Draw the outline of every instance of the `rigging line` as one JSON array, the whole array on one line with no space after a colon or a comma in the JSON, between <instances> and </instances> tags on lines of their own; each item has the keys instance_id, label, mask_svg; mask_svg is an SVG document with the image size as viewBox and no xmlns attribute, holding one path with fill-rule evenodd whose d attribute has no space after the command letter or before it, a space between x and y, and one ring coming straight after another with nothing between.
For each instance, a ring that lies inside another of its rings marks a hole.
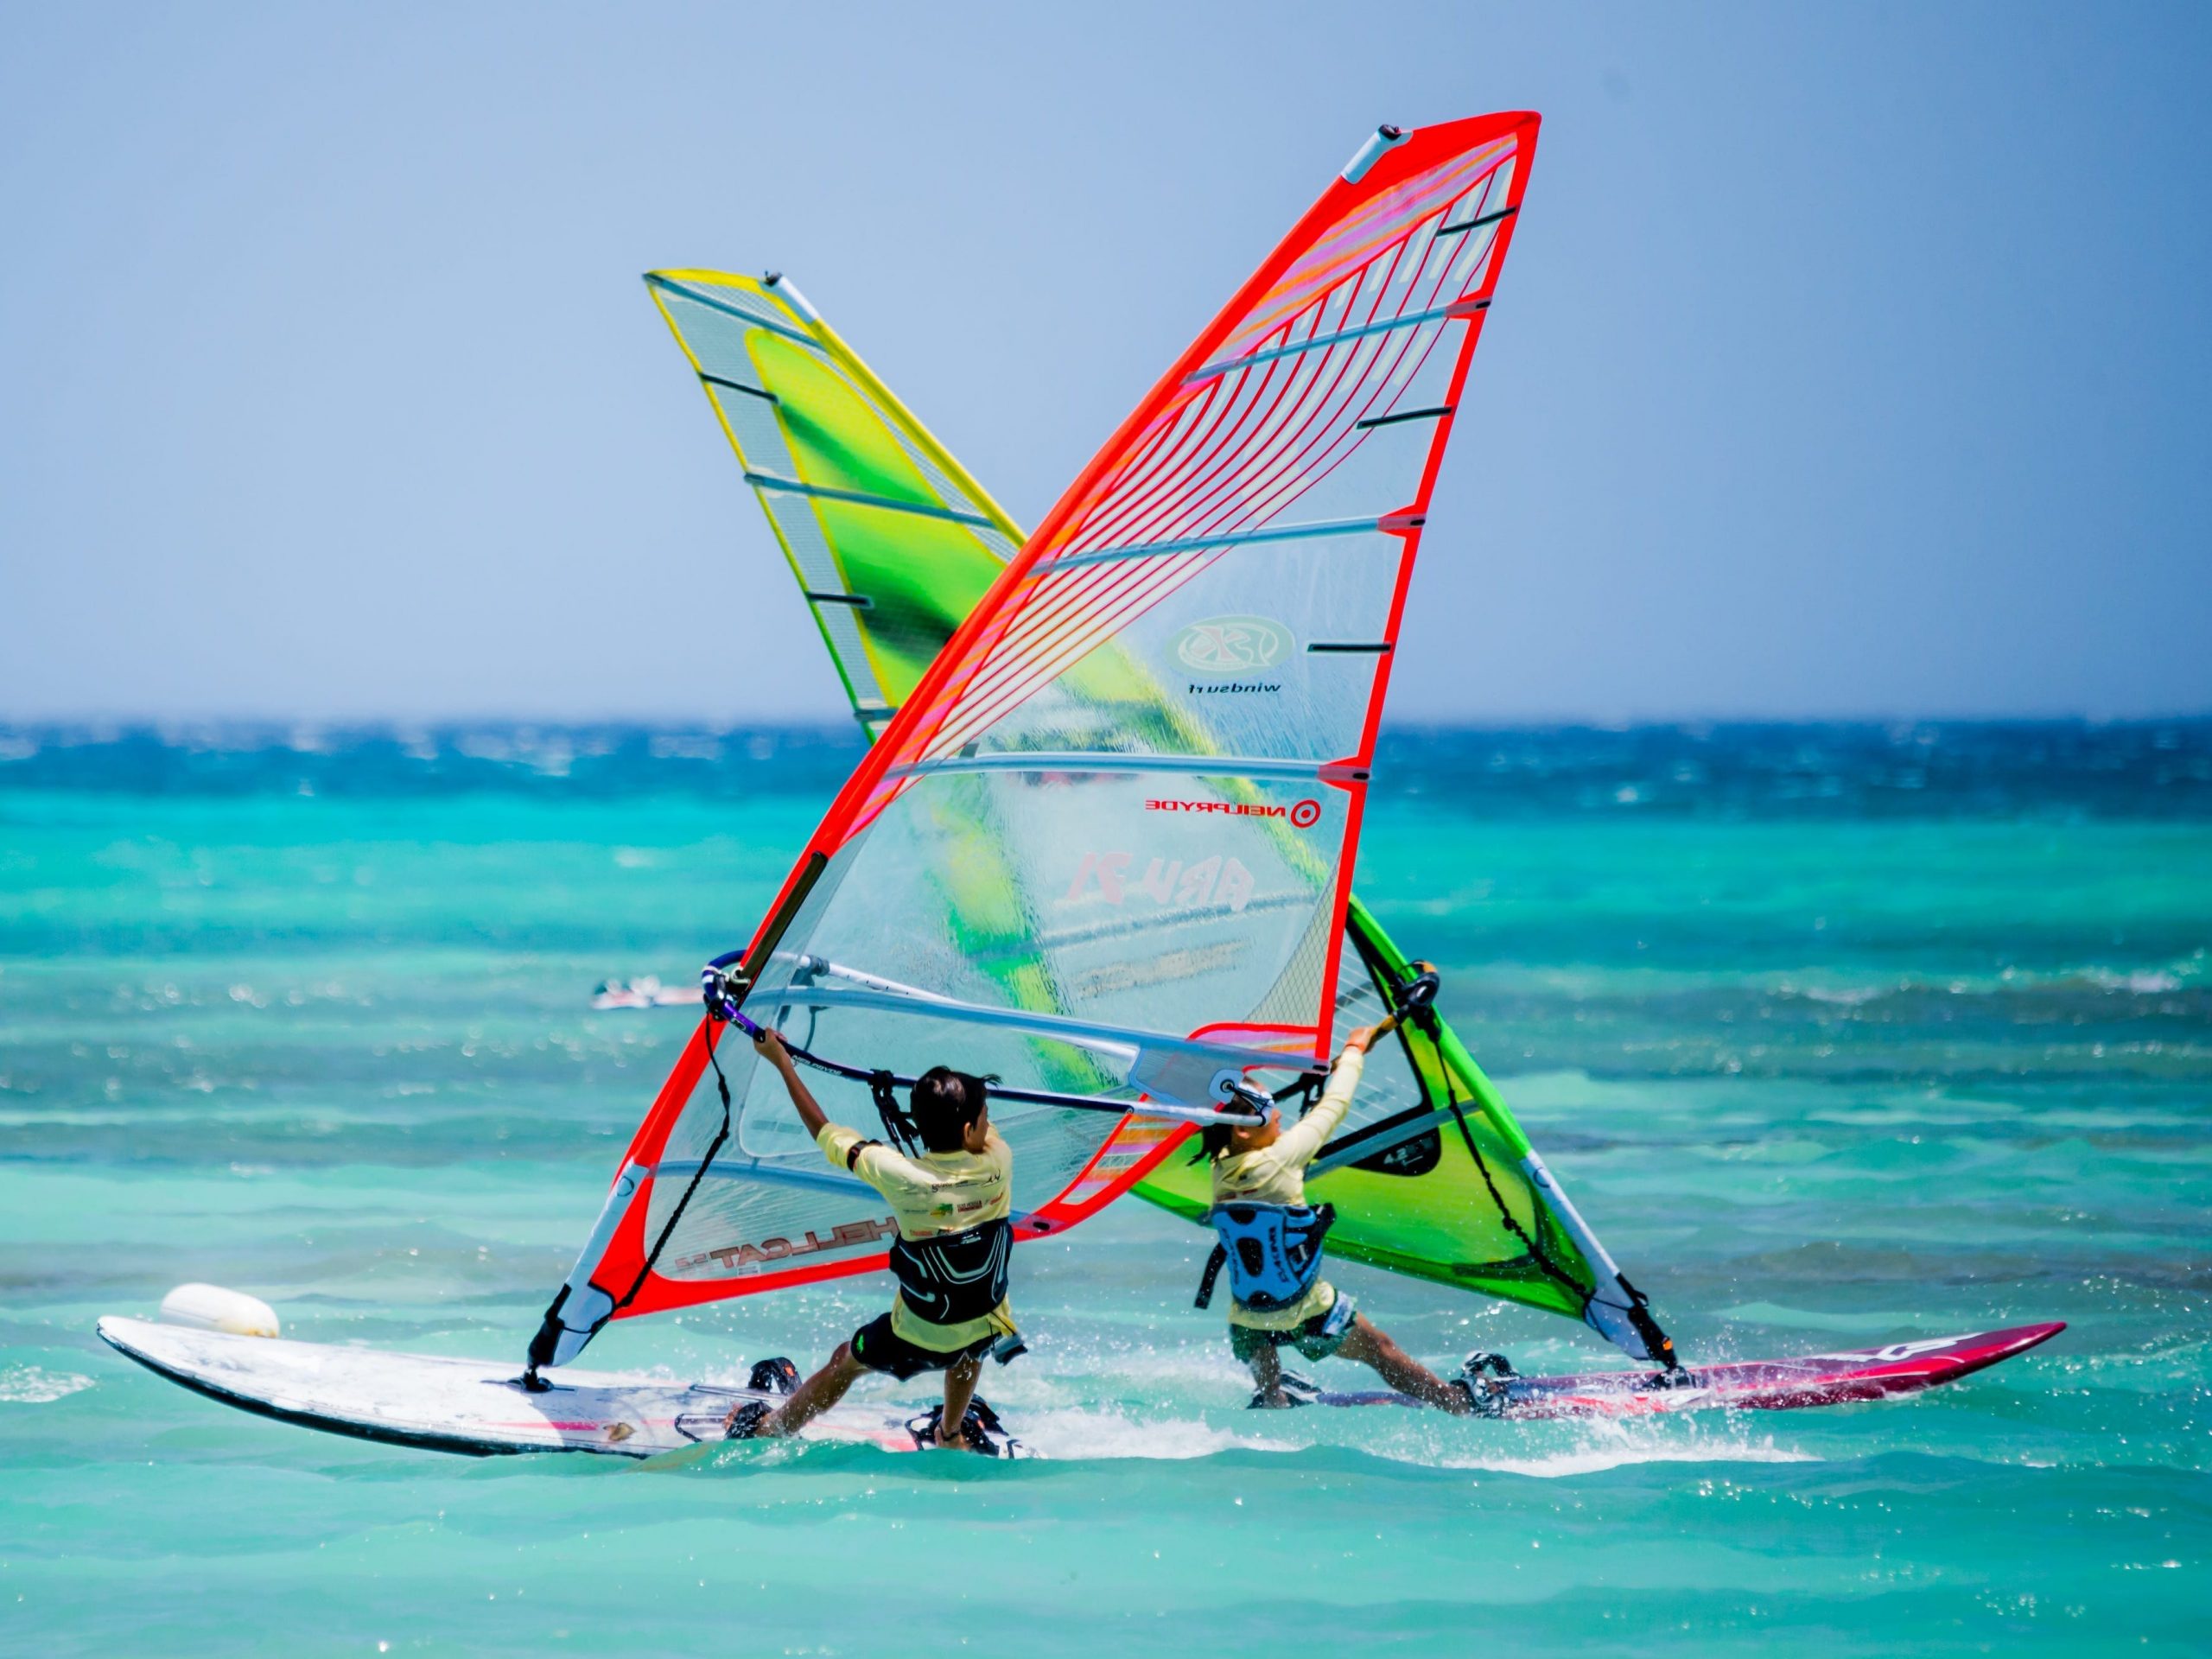
<instances>
[{"instance_id":1,"label":"rigging line","mask_svg":"<svg viewBox=\"0 0 2212 1659\"><path fill-rule=\"evenodd\" d=\"M696 1170L643 1262L630 1289L611 1308L607 1319L634 1300L644 1286L715 1159L731 1135L733 1111L731 1091L719 1060L715 1022L710 1019L702 1023L701 1036L715 1075L721 1104L721 1118L715 1135L700 1159ZM772 957L775 947L793 921L799 908L828 865L827 857L817 852L808 856L779 906L764 925L761 941L764 957Z\"/></svg>"},{"instance_id":2,"label":"rigging line","mask_svg":"<svg viewBox=\"0 0 2212 1659\"><path fill-rule=\"evenodd\" d=\"M1554 1262L1534 1237L1522 1226L1504 1200L1471 1133L1451 1077L1449 1068L1445 1066L1446 1104L1505 1227L1522 1244L1541 1270L1572 1292L1580 1307L1586 1307L1596 1294Z\"/></svg>"},{"instance_id":3,"label":"rigging line","mask_svg":"<svg viewBox=\"0 0 2212 1659\"><path fill-rule=\"evenodd\" d=\"M716 1078L721 1105L721 1119L715 1135L699 1160L696 1169L649 1252L645 1255L631 1287L610 1309L608 1319L632 1302L644 1287L713 1160L728 1141L731 1133L733 1105L730 1089L719 1060L714 1021L707 1021L702 1033Z\"/></svg>"}]
</instances>

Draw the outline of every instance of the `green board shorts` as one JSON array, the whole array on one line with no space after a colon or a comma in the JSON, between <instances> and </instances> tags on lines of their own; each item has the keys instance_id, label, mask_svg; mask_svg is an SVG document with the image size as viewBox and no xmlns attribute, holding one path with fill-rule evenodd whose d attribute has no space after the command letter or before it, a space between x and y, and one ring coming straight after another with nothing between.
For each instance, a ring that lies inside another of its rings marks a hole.
<instances>
[{"instance_id":1,"label":"green board shorts","mask_svg":"<svg viewBox=\"0 0 2212 1659\"><path fill-rule=\"evenodd\" d=\"M1262 1349L1293 1345L1304 1358L1316 1361L1332 1357L1351 1333L1357 1313L1354 1299L1339 1292L1331 1307L1294 1327L1273 1331L1232 1323L1229 1327L1232 1351L1238 1361L1249 1363Z\"/></svg>"},{"instance_id":2,"label":"green board shorts","mask_svg":"<svg viewBox=\"0 0 2212 1659\"><path fill-rule=\"evenodd\" d=\"M892 1315L888 1311L853 1332L850 1342L854 1357L866 1368L905 1381L928 1371L944 1370L961 1358L979 1357L991 1351L995 1338L988 1335L963 1347L948 1351L928 1350L909 1341L894 1332Z\"/></svg>"}]
</instances>

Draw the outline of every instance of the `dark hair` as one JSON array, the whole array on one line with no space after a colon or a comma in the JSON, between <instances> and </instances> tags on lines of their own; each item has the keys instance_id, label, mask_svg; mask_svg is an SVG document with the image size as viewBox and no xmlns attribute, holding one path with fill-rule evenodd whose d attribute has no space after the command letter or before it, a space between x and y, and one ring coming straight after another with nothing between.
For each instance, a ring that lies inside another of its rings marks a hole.
<instances>
[{"instance_id":1,"label":"dark hair","mask_svg":"<svg viewBox=\"0 0 2212 1659\"><path fill-rule=\"evenodd\" d=\"M1192 1162L1217 1160L1232 1150L1235 1130L1245 1125L1225 1122L1207 1123L1200 1132L1200 1151ZM1276 1106L1272 1096L1248 1084L1233 1084L1228 1098L1217 1103L1217 1111L1257 1111L1264 1120L1265 1111Z\"/></svg>"},{"instance_id":2,"label":"dark hair","mask_svg":"<svg viewBox=\"0 0 2212 1659\"><path fill-rule=\"evenodd\" d=\"M917 1078L910 1095L910 1116L925 1149L939 1153L962 1150L966 1129L980 1117L985 1104L988 1084L997 1080L995 1076L978 1077L937 1065Z\"/></svg>"}]
</instances>

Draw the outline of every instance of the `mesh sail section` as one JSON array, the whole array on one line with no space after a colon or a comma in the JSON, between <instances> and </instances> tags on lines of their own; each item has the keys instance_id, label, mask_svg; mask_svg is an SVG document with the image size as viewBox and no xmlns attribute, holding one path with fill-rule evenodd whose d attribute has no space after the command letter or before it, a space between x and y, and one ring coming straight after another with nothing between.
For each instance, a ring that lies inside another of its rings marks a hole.
<instances>
[{"instance_id":1,"label":"mesh sail section","mask_svg":"<svg viewBox=\"0 0 2212 1659\"><path fill-rule=\"evenodd\" d=\"M1520 1166L1516 1130L1504 1131L1491 1120L1437 1039L1405 1027L1372 1051L1345 1125L1314 1164L1306 1186L1310 1203L1334 1205L1338 1218L1327 1239L1330 1255L1580 1318L1593 1283L1590 1267L1539 1197ZM1406 962L1363 917L1355 917L1342 938L1335 1007L1338 1037L1382 1020L1395 1004L1383 988L1390 976L1406 977ZM1205 1166L1177 1156L1155 1169L1135 1188L1139 1195L1196 1219L1211 1204Z\"/></svg>"},{"instance_id":2,"label":"mesh sail section","mask_svg":"<svg viewBox=\"0 0 2212 1659\"><path fill-rule=\"evenodd\" d=\"M1147 1173L1242 1076L1274 1086L1320 1065L1336 1022L1341 938L1376 724L1427 503L1524 184L1536 118L1509 115L1421 130L1332 186L1123 424L1015 556L1014 527L793 294L689 271L650 277L804 583L854 632L824 632L862 714L896 707L746 952L747 1010L839 1069L912 1073L935 1063L1001 1074L993 1115L1016 1148L1015 1201L1027 1236L1071 1225ZM569 1288L582 1310L562 1328L881 1265L880 1209L809 1150L778 1085L729 1043L729 1108L706 1068L703 1029L643 1123ZM845 1122L872 1121L868 1089L844 1075L823 1078L823 1104Z\"/></svg>"},{"instance_id":3,"label":"mesh sail section","mask_svg":"<svg viewBox=\"0 0 2212 1659\"><path fill-rule=\"evenodd\" d=\"M709 271L650 274L647 288L689 357L813 610L861 720L874 729L903 702L938 653L1020 545L1019 530L791 289L781 284Z\"/></svg>"},{"instance_id":4,"label":"mesh sail section","mask_svg":"<svg viewBox=\"0 0 2212 1659\"><path fill-rule=\"evenodd\" d=\"M1535 132L1533 119L1431 130L1390 153L1360 185L1341 182L1188 353L1071 491L933 672L929 709L904 729L860 817L881 810L919 769L960 753L1035 750L1189 756L1224 754L1344 766L1325 782L1357 795L1434 469L1510 233Z\"/></svg>"}]
</instances>

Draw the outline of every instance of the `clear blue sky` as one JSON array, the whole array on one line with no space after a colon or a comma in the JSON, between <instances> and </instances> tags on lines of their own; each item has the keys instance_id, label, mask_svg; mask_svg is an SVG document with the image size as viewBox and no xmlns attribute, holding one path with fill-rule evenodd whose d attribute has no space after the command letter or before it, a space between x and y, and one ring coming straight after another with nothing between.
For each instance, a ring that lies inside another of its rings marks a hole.
<instances>
[{"instance_id":1,"label":"clear blue sky","mask_svg":"<svg viewBox=\"0 0 2212 1659\"><path fill-rule=\"evenodd\" d=\"M1528 203L1431 522L1393 698L1399 719L2171 713L2212 708L2212 7L1208 7L1080 8L384 6L9 7L0 41L0 715L784 717L839 712L835 680L717 430L636 277L655 264L785 269L1019 515L1031 522L1372 126L1530 106L1546 120Z\"/></svg>"}]
</instances>

